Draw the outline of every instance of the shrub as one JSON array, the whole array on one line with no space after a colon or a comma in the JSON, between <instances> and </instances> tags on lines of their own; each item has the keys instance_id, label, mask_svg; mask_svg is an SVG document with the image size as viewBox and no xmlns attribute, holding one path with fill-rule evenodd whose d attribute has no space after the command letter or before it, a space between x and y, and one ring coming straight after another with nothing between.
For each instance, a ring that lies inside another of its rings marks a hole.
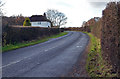
<instances>
[{"instance_id":1,"label":"shrub","mask_svg":"<svg viewBox=\"0 0 120 79\"><path fill-rule=\"evenodd\" d=\"M24 20L23 26L31 26L30 19L29 18L25 18L25 22Z\"/></svg>"}]
</instances>

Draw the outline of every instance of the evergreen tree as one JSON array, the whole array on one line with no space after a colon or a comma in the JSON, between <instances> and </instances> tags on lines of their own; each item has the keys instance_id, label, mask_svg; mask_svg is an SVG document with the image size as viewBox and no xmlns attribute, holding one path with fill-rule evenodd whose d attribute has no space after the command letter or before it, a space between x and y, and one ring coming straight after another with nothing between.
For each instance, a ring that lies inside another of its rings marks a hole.
<instances>
[{"instance_id":1,"label":"evergreen tree","mask_svg":"<svg viewBox=\"0 0 120 79\"><path fill-rule=\"evenodd\" d=\"M30 19L29 18L25 18L25 22L24 20L23 26L31 26Z\"/></svg>"}]
</instances>

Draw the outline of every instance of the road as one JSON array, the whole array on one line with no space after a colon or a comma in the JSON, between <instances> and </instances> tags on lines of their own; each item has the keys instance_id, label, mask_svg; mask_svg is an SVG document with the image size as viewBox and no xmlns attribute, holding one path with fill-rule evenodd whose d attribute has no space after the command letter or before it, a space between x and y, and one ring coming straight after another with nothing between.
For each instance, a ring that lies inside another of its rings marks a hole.
<instances>
[{"instance_id":1,"label":"road","mask_svg":"<svg viewBox=\"0 0 120 79\"><path fill-rule=\"evenodd\" d=\"M89 39L88 35L85 34L80 32L70 32L66 35L58 38L52 39L49 40L49 41L42 43L27 47L22 48L15 50L7 52L4 52L2 55L2 67L1 66L0 68L2 68L2 75L4 77L60 77L67 74L72 68L85 49L88 43Z\"/></svg>"}]
</instances>

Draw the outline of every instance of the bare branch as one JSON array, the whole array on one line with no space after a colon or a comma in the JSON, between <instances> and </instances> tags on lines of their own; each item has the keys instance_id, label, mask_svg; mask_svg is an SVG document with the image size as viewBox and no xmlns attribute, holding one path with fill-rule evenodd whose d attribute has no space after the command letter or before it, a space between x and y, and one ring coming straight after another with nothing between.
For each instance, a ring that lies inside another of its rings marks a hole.
<instances>
[{"instance_id":1,"label":"bare branch","mask_svg":"<svg viewBox=\"0 0 120 79\"><path fill-rule=\"evenodd\" d=\"M2 3L2 1L0 1L0 15L1 17L3 15L2 10L2 6L6 3Z\"/></svg>"},{"instance_id":2,"label":"bare branch","mask_svg":"<svg viewBox=\"0 0 120 79\"><path fill-rule=\"evenodd\" d=\"M64 13L63 15L63 13L56 10L49 9L46 13L47 18L53 23L53 26L59 26L59 28L62 24L63 25L67 23L67 17L66 17Z\"/></svg>"}]
</instances>

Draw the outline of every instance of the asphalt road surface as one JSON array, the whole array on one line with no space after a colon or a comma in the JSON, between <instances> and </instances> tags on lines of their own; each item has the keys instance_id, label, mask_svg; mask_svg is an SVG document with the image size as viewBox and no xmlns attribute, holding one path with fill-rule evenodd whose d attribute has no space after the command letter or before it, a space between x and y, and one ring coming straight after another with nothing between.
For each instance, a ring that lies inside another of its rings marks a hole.
<instances>
[{"instance_id":1,"label":"asphalt road surface","mask_svg":"<svg viewBox=\"0 0 120 79\"><path fill-rule=\"evenodd\" d=\"M58 38L52 39L49 40L49 41L42 43L27 47L22 48L15 50L7 52L4 52L2 55L2 67L0 67L2 70L2 76L5 77L60 77L64 75L68 74L68 73L72 68L74 66L78 59L85 49L88 43L89 39L88 35L85 34L80 32L70 32L66 35Z\"/></svg>"}]
</instances>

